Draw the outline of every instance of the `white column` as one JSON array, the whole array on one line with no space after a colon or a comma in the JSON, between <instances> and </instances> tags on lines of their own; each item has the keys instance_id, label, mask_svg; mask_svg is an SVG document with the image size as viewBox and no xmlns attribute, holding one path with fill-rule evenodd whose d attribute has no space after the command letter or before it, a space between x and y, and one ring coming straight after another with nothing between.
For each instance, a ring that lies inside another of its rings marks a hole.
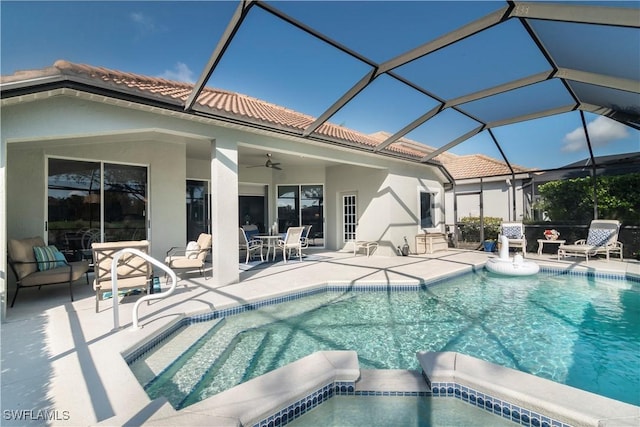
<instances>
[{"instance_id":1,"label":"white column","mask_svg":"<svg viewBox=\"0 0 640 427\"><path fill-rule=\"evenodd\" d=\"M239 213L238 202L238 162L237 143L223 139L213 139L211 145L211 215L212 221L211 228L213 237L212 260L214 286L218 287L239 282L239 262L238 217Z\"/></svg>"}]
</instances>

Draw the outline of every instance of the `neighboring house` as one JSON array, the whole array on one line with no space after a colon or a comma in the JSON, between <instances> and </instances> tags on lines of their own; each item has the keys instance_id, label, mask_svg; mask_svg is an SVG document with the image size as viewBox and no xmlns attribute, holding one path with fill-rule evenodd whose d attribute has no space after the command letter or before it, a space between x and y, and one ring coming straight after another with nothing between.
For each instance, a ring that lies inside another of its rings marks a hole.
<instances>
[{"instance_id":1,"label":"neighboring house","mask_svg":"<svg viewBox=\"0 0 640 427\"><path fill-rule=\"evenodd\" d=\"M443 232L445 224L445 200L443 186L450 178L438 162L420 162L424 152L396 143L375 152L371 148L380 143L374 138L327 122L316 130L317 138L300 138L300 134L315 118L244 95L207 88L197 97L198 110L185 111L183 105L193 85L58 60L52 67L2 77L0 187L4 215L0 220L0 239L40 236L71 254L77 254L93 240L151 240L151 255L162 260L168 248L183 245L201 230L213 233L213 279L222 284L238 282L238 225L247 222L259 224L263 229L276 222L282 232L287 226L312 224L317 245L333 251L348 248L352 239L380 241L379 255L393 255L405 235L413 246L412 236L423 231ZM6 249L3 243L0 255L2 271L6 272Z\"/></svg>"},{"instance_id":2,"label":"neighboring house","mask_svg":"<svg viewBox=\"0 0 640 427\"><path fill-rule=\"evenodd\" d=\"M529 204L523 189L530 180L530 175L523 167L512 165L513 175L506 163L481 154L474 155L458 156L447 160L444 164L455 180L456 186L447 190L445 198L446 220L447 224L454 224L460 219L466 217L479 217L482 210L483 217L500 217L505 221L521 221L525 218L526 208Z\"/></svg>"}]
</instances>

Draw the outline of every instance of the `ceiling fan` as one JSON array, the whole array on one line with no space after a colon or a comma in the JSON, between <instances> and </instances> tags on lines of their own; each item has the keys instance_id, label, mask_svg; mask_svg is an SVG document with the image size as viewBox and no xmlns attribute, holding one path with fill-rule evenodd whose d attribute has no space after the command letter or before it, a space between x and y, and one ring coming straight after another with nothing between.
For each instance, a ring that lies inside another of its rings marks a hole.
<instances>
[{"instance_id":1,"label":"ceiling fan","mask_svg":"<svg viewBox=\"0 0 640 427\"><path fill-rule=\"evenodd\" d=\"M266 156L267 156L267 160L265 164L263 165L258 165L248 166L248 168L259 167L263 167L271 168L277 170L282 170L280 166L278 166L282 163L278 162L273 162L271 157L272 157L271 153L267 153Z\"/></svg>"}]
</instances>

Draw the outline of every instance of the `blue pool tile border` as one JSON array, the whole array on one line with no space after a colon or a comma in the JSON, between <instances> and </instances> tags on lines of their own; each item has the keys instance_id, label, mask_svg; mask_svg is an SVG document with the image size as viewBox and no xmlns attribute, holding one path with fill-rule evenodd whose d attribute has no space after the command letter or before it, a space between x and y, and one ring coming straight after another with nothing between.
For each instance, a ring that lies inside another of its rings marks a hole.
<instances>
[{"instance_id":1,"label":"blue pool tile border","mask_svg":"<svg viewBox=\"0 0 640 427\"><path fill-rule=\"evenodd\" d=\"M415 397L454 398L509 421L519 425L530 427L571 427L570 425L531 410L454 382L432 382L430 391L377 391L355 390L355 382L334 382L325 385L285 407L278 409L263 419L255 423L252 427L266 427L283 426L295 420L335 396L356 396Z\"/></svg>"},{"instance_id":2,"label":"blue pool tile border","mask_svg":"<svg viewBox=\"0 0 640 427\"><path fill-rule=\"evenodd\" d=\"M343 387L355 389L355 382L343 383L332 382L323 386L309 394L299 399L291 404L276 411L253 425L255 427L269 427L285 425L303 415L310 410L325 402L336 394Z\"/></svg>"},{"instance_id":3,"label":"blue pool tile border","mask_svg":"<svg viewBox=\"0 0 640 427\"><path fill-rule=\"evenodd\" d=\"M592 278L614 280L624 280L636 283L640 283L640 276L628 273L606 272L602 272L587 270L581 270L543 266L540 269L539 274L548 275L559 275L580 276L584 276Z\"/></svg>"},{"instance_id":4,"label":"blue pool tile border","mask_svg":"<svg viewBox=\"0 0 640 427\"><path fill-rule=\"evenodd\" d=\"M570 425L540 413L478 391L472 388L453 382L432 382L431 387L433 397L452 397L496 415L520 425L532 427L571 427Z\"/></svg>"}]
</instances>

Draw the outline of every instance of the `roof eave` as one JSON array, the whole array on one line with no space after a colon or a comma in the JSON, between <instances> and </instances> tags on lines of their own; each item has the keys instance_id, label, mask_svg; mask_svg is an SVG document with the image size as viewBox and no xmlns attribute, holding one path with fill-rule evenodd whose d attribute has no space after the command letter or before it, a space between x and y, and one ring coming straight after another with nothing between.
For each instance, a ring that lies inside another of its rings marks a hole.
<instances>
[{"instance_id":1,"label":"roof eave","mask_svg":"<svg viewBox=\"0 0 640 427\"><path fill-rule=\"evenodd\" d=\"M178 112L199 117L209 118L225 122L246 126L290 136L302 138L302 130L297 128L283 126L247 117L224 113L216 109L212 109L199 105L197 109L184 111L183 103L178 99L173 99L166 96L152 94L129 88L101 82L91 78L85 78L80 75L73 75L60 74L53 76L47 76L25 80L3 83L0 87L0 99L4 100L15 97L66 88L141 104ZM311 140L391 158L412 162L416 164L439 168L443 165L433 159L427 162L421 161L419 157L387 149L376 152L372 151L374 147L359 143L340 139L315 133L303 139Z\"/></svg>"}]
</instances>

